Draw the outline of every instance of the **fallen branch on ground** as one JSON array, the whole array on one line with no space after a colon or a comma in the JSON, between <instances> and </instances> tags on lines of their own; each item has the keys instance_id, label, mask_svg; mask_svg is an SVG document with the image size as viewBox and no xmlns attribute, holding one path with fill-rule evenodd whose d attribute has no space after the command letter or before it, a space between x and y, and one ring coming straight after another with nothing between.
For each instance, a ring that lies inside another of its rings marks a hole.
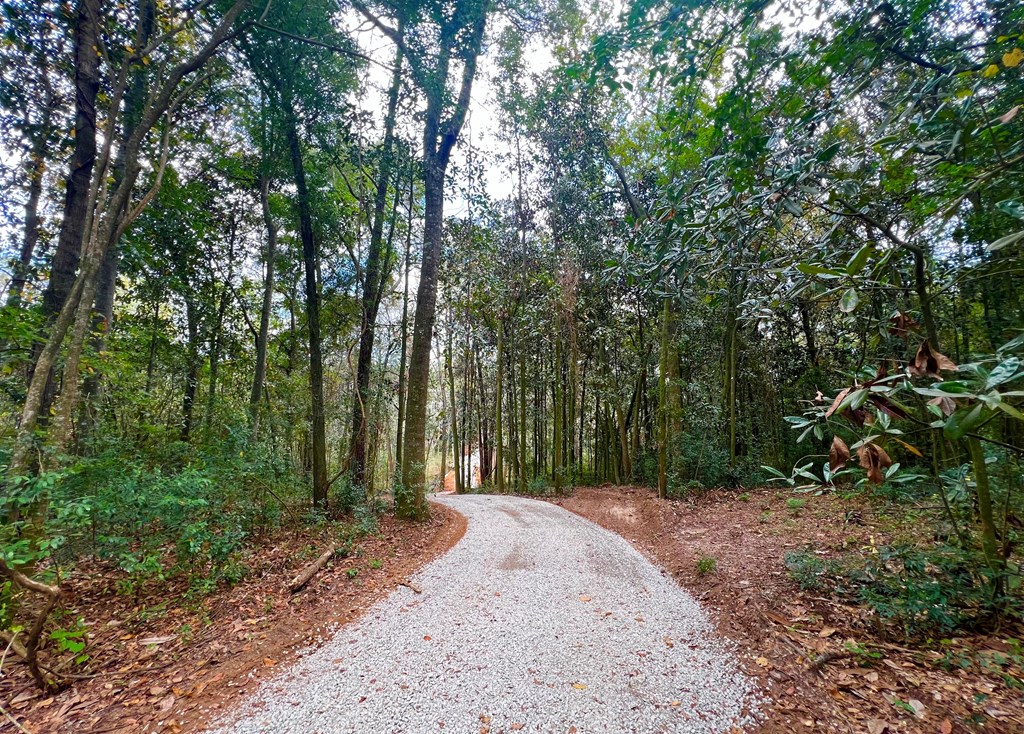
<instances>
[{"instance_id":1,"label":"fallen branch on ground","mask_svg":"<svg viewBox=\"0 0 1024 734\"><path fill-rule=\"evenodd\" d=\"M422 593L422 589L414 584L407 580L397 582L399 586L404 586L412 590L417 594Z\"/></svg>"},{"instance_id":2,"label":"fallen branch on ground","mask_svg":"<svg viewBox=\"0 0 1024 734\"><path fill-rule=\"evenodd\" d=\"M336 553L337 548L331 548L323 553L316 561L308 565L288 584L288 588L291 593L295 593L301 590L315 574L319 572L323 567Z\"/></svg>"},{"instance_id":3,"label":"fallen branch on ground","mask_svg":"<svg viewBox=\"0 0 1024 734\"><path fill-rule=\"evenodd\" d=\"M808 665L807 671L812 672L819 672L829 663L834 661L848 658L853 656L853 653L848 651L842 651L840 652L828 652L818 657Z\"/></svg>"},{"instance_id":4,"label":"fallen branch on ground","mask_svg":"<svg viewBox=\"0 0 1024 734\"><path fill-rule=\"evenodd\" d=\"M2 559L0 559L0 576L9 580L13 585L41 594L46 600L36 616L28 631L23 647L12 638L5 636L9 643L9 648L25 660L33 678L41 689L50 692L55 692L66 686L66 681L52 680L45 675L38 659L38 648L46 620L56 605L62 590L58 585L51 586L35 580L12 568Z\"/></svg>"}]
</instances>

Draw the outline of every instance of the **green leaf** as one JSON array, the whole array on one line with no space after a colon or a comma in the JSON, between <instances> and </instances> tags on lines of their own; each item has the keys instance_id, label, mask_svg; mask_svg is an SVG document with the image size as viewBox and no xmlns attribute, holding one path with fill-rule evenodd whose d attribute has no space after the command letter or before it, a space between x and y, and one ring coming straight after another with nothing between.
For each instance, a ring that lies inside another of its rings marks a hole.
<instances>
[{"instance_id":1,"label":"green leaf","mask_svg":"<svg viewBox=\"0 0 1024 734\"><path fill-rule=\"evenodd\" d=\"M1002 212L1018 219L1024 220L1024 204L1017 200L1007 199L996 204L996 208Z\"/></svg>"},{"instance_id":2,"label":"green leaf","mask_svg":"<svg viewBox=\"0 0 1024 734\"><path fill-rule=\"evenodd\" d=\"M866 264L874 249L873 243L867 243L858 250L849 261L847 265L847 274L852 277L858 275Z\"/></svg>"},{"instance_id":3,"label":"green leaf","mask_svg":"<svg viewBox=\"0 0 1024 734\"><path fill-rule=\"evenodd\" d=\"M1024 421L1024 413L1023 413L1015 407L1004 402L1000 402L996 404L997 408L1005 412L1016 419Z\"/></svg>"},{"instance_id":4,"label":"green leaf","mask_svg":"<svg viewBox=\"0 0 1024 734\"><path fill-rule=\"evenodd\" d=\"M846 274L841 271L807 263L801 263L796 266L798 271L806 275L819 275L833 277L842 277Z\"/></svg>"},{"instance_id":5,"label":"green leaf","mask_svg":"<svg viewBox=\"0 0 1024 734\"><path fill-rule=\"evenodd\" d=\"M943 427L943 432L946 438L953 440L958 440L983 421L984 404L979 403L972 408L959 410L947 419Z\"/></svg>"},{"instance_id":6,"label":"green leaf","mask_svg":"<svg viewBox=\"0 0 1024 734\"><path fill-rule=\"evenodd\" d=\"M988 245L986 249L989 251L996 251L1015 243L1020 240L1024 239L1024 230L1011 234L997 240Z\"/></svg>"},{"instance_id":7,"label":"green leaf","mask_svg":"<svg viewBox=\"0 0 1024 734\"><path fill-rule=\"evenodd\" d=\"M795 216L799 217L803 217L803 211L800 205L795 201L785 196L781 201L781 205L786 211Z\"/></svg>"},{"instance_id":8,"label":"green leaf","mask_svg":"<svg viewBox=\"0 0 1024 734\"><path fill-rule=\"evenodd\" d=\"M986 389L991 389L997 386L1013 379L1017 376L1020 365L1020 359L1016 357L1009 357L994 368L989 375L985 385Z\"/></svg>"},{"instance_id":9,"label":"green leaf","mask_svg":"<svg viewBox=\"0 0 1024 734\"><path fill-rule=\"evenodd\" d=\"M854 288L848 288L843 294L840 301L840 310L848 314L853 312L857 307L859 300L859 296Z\"/></svg>"}]
</instances>

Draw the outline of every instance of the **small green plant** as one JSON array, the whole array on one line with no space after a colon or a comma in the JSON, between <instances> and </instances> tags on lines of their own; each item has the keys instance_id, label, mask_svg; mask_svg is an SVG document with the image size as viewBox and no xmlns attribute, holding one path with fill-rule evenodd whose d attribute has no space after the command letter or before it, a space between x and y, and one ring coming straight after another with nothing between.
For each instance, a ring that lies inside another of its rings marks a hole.
<instances>
[{"instance_id":1,"label":"small green plant","mask_svg":"<svg viewBox=\"0 0 1024 734\"><path fill-rule=\"evenodd\" d=\"M350 579L356 579L359 574L359 569L355 568L349 568L346 572L347 577Z\"/></svg>"},{"instance_id":2,"label":"small green plant","mask_svg":"<svg viewBox=\"0 0 1024 734\"><path fill-rule=\"evenodd\" d=\"M380 570L383 566L383 560L375 558L371 558L368 563L369 567L374 570Z\"/></svg>"},{"instance_id":3,"label":"small green plant","mask_svg":"<svg viewBox=\"0 0 1024 734\"><path fill-rule=\"evenodd\" d=\"M89 655L84 652L87 642L87 629L82 618L77 618L73 627L57 629L50 633L50 638L55 641L57 649L61 652L73 653L76 664L81 664L89 660Z\"/></svg>"},{"instance_id":4,"label":"small green plant","mask_svg":"<svg viewBox=\"0 0 1024 734\"><path fill-rule=\"evenodd\" d=\"M761 524L766 524L770 522L773 516L770 511L763 511L759 517L758 522Z\"/></svg>"},{"instance_id":5,"label":"small green plant","mask_svg":"<svg viewBox=\"0 0 1024 734\"><path fill-rule=\"evenodd\" d=\"M749 502L750 500L750 494L745 492L740 494L737 498L740 501L745 502Z\"/></svg>"},{"instance_id":6,"label":"small green plant","mask_svg":"<svg viewBox=\"0 0 1024 734\"><path fill-rule=\"evenodd\" d=\"M807 500L803 498L789 498L786 502L787 509L795 516L799 515L800 511L806 506Z\"/></svg>"},{"instance_id":7,"label":"small green plant","mask_svg":"<svg viewBox=\"0 0 1024 734\"><path fill-rule=\"evenodd\" d=\"M715 572L717 568L717 562L715 558L711 557L702 557L697 560L696 568L698 575L707 575Z\"/></svg>"}]
</instances>

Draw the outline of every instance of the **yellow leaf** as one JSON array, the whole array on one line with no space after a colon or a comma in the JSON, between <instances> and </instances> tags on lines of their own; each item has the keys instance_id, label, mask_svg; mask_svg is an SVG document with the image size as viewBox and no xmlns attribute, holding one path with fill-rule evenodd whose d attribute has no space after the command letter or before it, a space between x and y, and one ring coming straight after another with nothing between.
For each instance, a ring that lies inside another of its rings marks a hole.
<instances>
[{"instance_id":1,"label":"yellow leaf","mask_svg":"<svg viewBox=\"0 0 1024 734\"><path fill-rule=\"evenodd\" d=\"M1024 59L1024 51L1018 47L1002 56L1002 60L1005 67L1010 68L1018 66Z\"/></svg>"},{"instance_id":2,"label":"yellow leaf","mask_svg":"<svg viewBox=\"0 0 1024 734\"><path fill-rule=\"evenodd\" d=\"M995 64L991 64L987 67L986 67L982 73L983 77L988 78L995 76L999 71L999 66Z\"/></svg>"},{"instance_id":3,"label":"yellow leaf","mask_svg":"<svg viewBox=\"0 0 1024 734\"><path fill-rule=\"evenodd\" d=\"M277 664L277 661L266 656L263 660L263 665L266 667L272 667Z\"/></svg>"},{"instance_id":4,"label":"yellow leaf","mask_svg":"<svg viewBox=\"0 0 1024 734\"><path fill-rule=\"evenodd\" d=\"M767 667L771 664L768 659L762 656L763 657L758 657L755 661L759 666L763 667Z\"/></svg>"},{"instance_id":5,"label":"yellow leaf","mask_svg":"<svg viewBox=\"0 0 1024 734\"><path fill-rule=\"evenodd\" d=\"M573 684L572 685L573 688L579 690L585 690L589 687L585 684L583 684L578 682Z\"/></svg>"},{"instance_id":6,"label":"yellow leaf","mask_svg":"<svg viewBox=\"0 0 1024 734\"><path fill-rule=\"evenodd\" d=\"M584 595L579 597L580 601L585 603L591 601L591 597L589 596Z\"/></svg>"}]
</instances>

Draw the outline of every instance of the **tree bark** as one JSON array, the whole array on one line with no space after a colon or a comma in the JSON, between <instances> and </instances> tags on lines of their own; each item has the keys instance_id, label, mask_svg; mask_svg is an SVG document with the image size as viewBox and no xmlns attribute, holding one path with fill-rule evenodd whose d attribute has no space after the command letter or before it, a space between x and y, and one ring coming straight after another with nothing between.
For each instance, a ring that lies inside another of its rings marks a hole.
<instances>
[{"instance_id":1,"label":"tree bark","mask_svg":"<svg viewBox=\"0 0 1024 734\"><path fill-rule=\"evenodd\" d=\"M264 255L265 267L260 323L256 343L256 359L249 403L249 414L250 430L253 436L257 436L259 429L259 405L266 377L269 325L273 302L275 271L275 262L277 251L277 226L273 219L269 200L270 178L265 174L260 180L260 200L264 224L267 230L267 243Z\"/></svg>"},{"instance_id":2,"label":"tree bark","mask_svg":"<svg viewBox=\"0 0 1024 734\"><path fill-rule=\"evenodd\" d=\"M367 433L367 416L370 393L370 381L376 321L383 286L382 269L383 232L389 180L391 176L395 120L401 83L402 52L400 47L396 55L391 87L389 93L383 144L383 157L376 181L373 215L361 303L361 325L349 455L352 484L365 487L366 481ZM400 23L398 32L401 37L402 27Z\"/></svg>"},{"instance_id":3,"label":"tree bark","mask_svg":"<svg viewBox=\"0 0 1024 734\"><path fill-rule=\"evenodd\" d=\"M326 509L328 486L326 455L325 416L323 382L323 363L320 330L320 315L319 292L317 279L318 259L317 244L314 235L310 200L295 115L289 100L286 100L286 129L297 199L305 281L305 296L309 353L309 381L311 401L310 412L312 489L313 506L318 509Z\"/></svg>"},{"instance_id":4,"label":"tree bark","mask_svg":"<svg viewBox=\"0 0 1024 734\"><path fill-rule=\"evenodd\" d=\"M470 27L464 54L461 87L450 118L442 125L441 118L447 96L444 82L448 78L449 56L455 35L441 46L435 75L430 79L419 79L427 98L423 136L425 197L423 254L417 298L410 363L404 443L403 491L396 499L396 515L419 520L427 516L425 465L426 461L426 415L431 347L436 307L437 271L443 232L444 183L451 151L461 131L468 109L475 72L486 23L488 3L482 2Z\"/></svg>"}]
</instances>

